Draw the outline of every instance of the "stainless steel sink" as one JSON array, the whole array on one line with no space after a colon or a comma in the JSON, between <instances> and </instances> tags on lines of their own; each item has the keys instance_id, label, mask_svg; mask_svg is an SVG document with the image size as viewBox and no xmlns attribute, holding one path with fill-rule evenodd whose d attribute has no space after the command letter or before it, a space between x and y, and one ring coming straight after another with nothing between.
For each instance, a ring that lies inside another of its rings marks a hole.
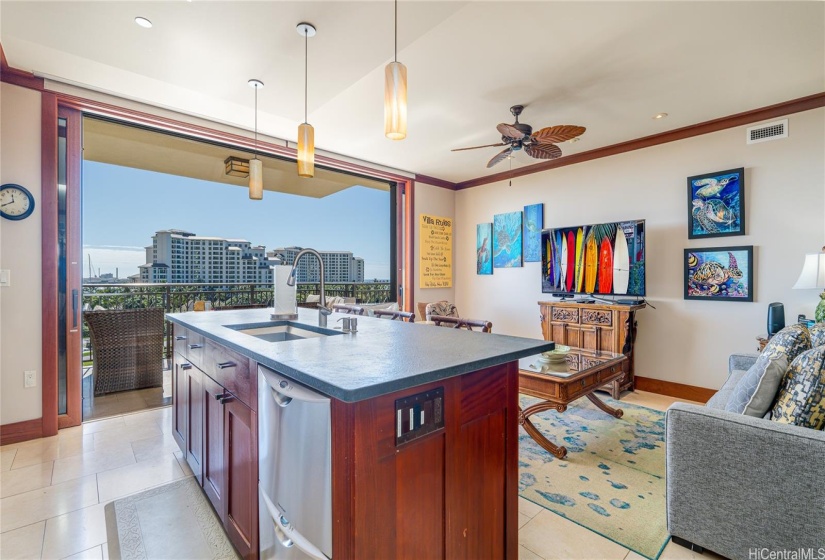
<instances>
[{"instance_id":1,"label":"stainless steel sink","mask_svg":"<svg viewBox=\"0 0 825 560\"><path fill-rule=\"evenodd\" d=\"M226 326L242 333L270 342L280 342L322 337L342 334L342 332L334 330L296 323L289 321L276 321L253 326L246 325L242 326Z\"/></svg>"}]
</instances>

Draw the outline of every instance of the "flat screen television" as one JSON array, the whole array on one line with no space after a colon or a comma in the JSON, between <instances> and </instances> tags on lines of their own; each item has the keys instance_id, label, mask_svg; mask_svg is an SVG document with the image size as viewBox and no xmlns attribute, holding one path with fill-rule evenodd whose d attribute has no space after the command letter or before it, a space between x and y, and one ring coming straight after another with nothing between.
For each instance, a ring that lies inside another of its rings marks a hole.
<instances>
[{"instance_id":1,"label":"flat screen television","mask_svg":"<svg viewBox=\"0 0 825 560\"><path fill-rule=\"evenodd\" d=\"M595 295L645 297L645 220L627 221L548 229L543 230L541 238L542 256L542 292L558 295L583 294Z\"/></svg>"}]
</instances>

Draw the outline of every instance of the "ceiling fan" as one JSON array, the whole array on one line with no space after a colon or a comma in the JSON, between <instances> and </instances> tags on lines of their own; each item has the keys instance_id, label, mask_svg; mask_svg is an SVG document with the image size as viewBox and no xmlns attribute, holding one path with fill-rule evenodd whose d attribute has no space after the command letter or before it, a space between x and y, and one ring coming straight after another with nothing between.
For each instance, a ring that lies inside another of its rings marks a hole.
<instances>
[{"instance_id":1,"label":"ceiling fan","mask_svg":"<svg viewBox=\"0 0 825 560\"><path fill-rule=\"evenodd\" d=\"M555 159L562 155L561 149L555 144L576 138L585 132L585 127L573 125L560 125L543 128L534 133L530 125L520 123L518 119L524 108L522 105L514 105L509 109L515 118L514 124L500 123L496 128L502 134L501 143L450 150L454 151L460 151L499 146L509 146L492 158L487 165L488 169L507 158L515 151L523 149L530 156L537 159Z\"/></svg>"}]
</instances>

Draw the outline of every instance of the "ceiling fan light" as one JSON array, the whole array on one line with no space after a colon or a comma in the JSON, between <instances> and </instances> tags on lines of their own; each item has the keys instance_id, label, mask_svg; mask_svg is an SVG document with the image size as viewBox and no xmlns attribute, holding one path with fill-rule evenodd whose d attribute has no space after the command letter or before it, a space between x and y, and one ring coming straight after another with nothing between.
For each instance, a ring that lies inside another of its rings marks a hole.
<instances>
[{"instance_id":1,"label":"ceiling fan light","mask_svg":"<svg viewBox=\"0 0 825 560\"><path fill-rule=\"evenodd\" d=\"M261 200L263 197L263 180L262 161L256 158L249 160L249 198L253 200Z\"/></svg>"},{"instance_id":2,"label":"ceiling fan light","mask_svg":"<svg viewBox=\"0 0 825 560\"><path fill-rule=\"evenodd\" d=\"M314 175L314 128L309 123L302 123L298 129L298 138L297 159L298 175L301 177L312 178Z\"/></svg>"},{"instance_id":3,"label":"ceiling fan light","mask_svg":"<svg viewBox=\"0 0 825 560\"><path fill-rule=\"evenodd\" d=\"M407 70L403 63L397 62L390 62L385 69L385 98L384 102L385 124L385 137L394 140L404 140L407 135Z\"/></svg>"}]
</instances>

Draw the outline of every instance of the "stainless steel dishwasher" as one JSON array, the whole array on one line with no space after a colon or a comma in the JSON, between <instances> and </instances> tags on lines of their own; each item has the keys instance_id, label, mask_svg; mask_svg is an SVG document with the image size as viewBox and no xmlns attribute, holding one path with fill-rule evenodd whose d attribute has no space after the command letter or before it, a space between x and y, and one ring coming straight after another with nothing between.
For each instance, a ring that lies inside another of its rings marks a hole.
<instances>
[{"instance_id":1,"label":"stainless steel dishwasher","mask_svg":"<svg viewBox=\"0 0 825 560\"><path fill-rule=\"evenodd\" d=\"M323 560L332 556L331 470L331 406L329 398L303 386L263 366L258 366L259 476L259 534L261 559L294 560L316 559Z\"/></svg>"}]
</instances>

